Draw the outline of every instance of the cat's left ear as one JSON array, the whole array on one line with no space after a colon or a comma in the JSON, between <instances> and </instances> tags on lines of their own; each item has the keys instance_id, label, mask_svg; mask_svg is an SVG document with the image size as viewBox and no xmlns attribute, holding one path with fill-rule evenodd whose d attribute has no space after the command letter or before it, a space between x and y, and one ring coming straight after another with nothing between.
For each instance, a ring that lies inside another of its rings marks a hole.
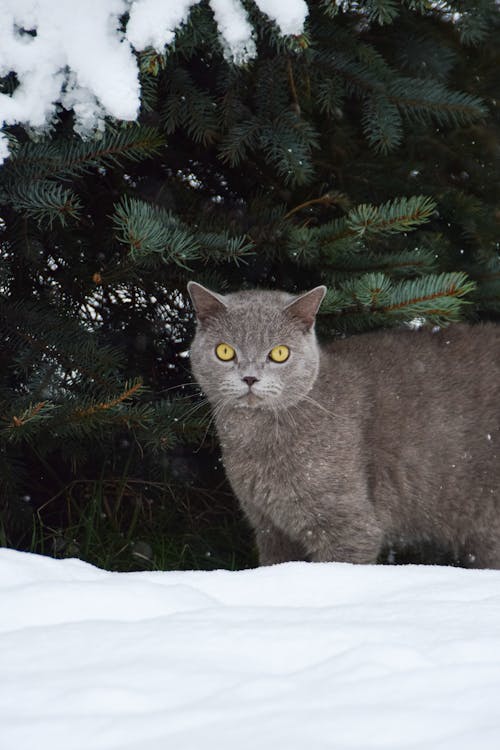
<instances>
[{"instance_id":1,"label":"cat's left ear","mask_svg":"<svg viewBox=\"0 0 500 750\"><path fill-rule=\"evenodd\" d=\"M285 307L285 311L303 323L308 331L314 324L316 315L327 290L326 286L321 285L301 295L295 299Z\"/></svg>"},{"instance_id":2,"label":"cat's left ear","mask_svg":"<svg viewBox=\"0 0 500 750\"><path fill-rule=\"evenodd\" d=\"M210 290L196 282L191 281L186 285L198 320L202 322L219 313L224 312L227 308L226 304L222 296Z\"/></svg>"}]
</instances>

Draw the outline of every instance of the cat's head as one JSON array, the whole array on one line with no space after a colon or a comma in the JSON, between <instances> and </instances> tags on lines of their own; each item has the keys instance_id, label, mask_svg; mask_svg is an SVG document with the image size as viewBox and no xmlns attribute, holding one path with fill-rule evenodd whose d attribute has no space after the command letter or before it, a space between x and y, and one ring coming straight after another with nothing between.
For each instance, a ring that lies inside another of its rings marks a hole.
<instances>
[{"instance_id":1,"label":"cat's head","mask_svg":"<svg viewBox=\"0 0 500 750\"><path fill-rule=\"evenodd\" d=\"M314 330L315 316L326 291L325 286L319 286L306 293L296 296L284 292L259 290L234 293L223 296L215 293L194 282L189 282L188 289L197 317L197 331L191 347L191 363L194 376L213 405L224 404L228 406L252 408L286 408L301 400L311 388L318 374L320 354Z\"/></svg>"}]
</instances>

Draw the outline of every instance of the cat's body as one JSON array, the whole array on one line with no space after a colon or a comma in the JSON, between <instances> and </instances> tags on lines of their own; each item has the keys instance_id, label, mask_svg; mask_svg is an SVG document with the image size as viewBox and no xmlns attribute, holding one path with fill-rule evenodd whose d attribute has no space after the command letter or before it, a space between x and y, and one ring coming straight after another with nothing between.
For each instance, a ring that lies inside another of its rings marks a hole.
<instances>
[{"instance_id":1,"label":"cat's body","mask_svg":"<svg viewBox=\"0 0 500 750\"><path fill-rule=\"evenodd\" d=\"M481 567L500 567L500 327L456 325L441 331L385 331L339 340L320 350L313 333L314 314L323 296L316 290L297 299L283 293L249 292L216 298L220 304L201 317L191 354L194 373L213 404L227 475L245 512L255 530L261 565L292 560L375 562L383 546L396 541L430 540L447 548L466 564ZM213 361L213 349L220 341L229 343L237 354L230 362ZM266 361L267 352L279 344L290 348L289 358L281 364ZM190 289L200 317L199 285ZM262 397L250 395L262 384ZM278 394L275 380L284 385Z\"/></svg>"}]
</instances>

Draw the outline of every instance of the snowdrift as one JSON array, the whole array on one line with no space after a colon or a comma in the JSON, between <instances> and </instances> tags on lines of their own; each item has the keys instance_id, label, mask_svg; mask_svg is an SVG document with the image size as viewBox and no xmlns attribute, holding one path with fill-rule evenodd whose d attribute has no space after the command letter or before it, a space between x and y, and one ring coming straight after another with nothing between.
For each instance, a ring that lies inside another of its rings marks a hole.
<instances>
[{"instance_id":1,"label":"snowdrift","mask_svg":"<svg viewBox=\"0 0 500 750\"><path fill-rule=\"evenodd\" d=\"M471 750L500 748L500 572L412 566L393 567L295 563L241 572L108 573L77 560L57 560L3 549L0 553L0 750L195 750L301 750L305 748L345 750Z\"/></svg>"}]
</instances>

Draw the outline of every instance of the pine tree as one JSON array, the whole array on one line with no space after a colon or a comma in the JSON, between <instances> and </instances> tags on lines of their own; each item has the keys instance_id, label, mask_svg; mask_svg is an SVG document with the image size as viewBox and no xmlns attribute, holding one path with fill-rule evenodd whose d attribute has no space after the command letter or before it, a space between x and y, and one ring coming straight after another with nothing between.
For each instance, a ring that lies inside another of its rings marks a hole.
<instances>
[{"instance_id":1,"label":"pine tree","mask_svg":"<svg viewBox=\"0 0 500 750\"><path fill-rule=\"evenodd\" d=\"M1 543L58 555L76 554L111 568L237 566L252 563L251 540L223 483L207 409L191 380L186 354L194 326L184 287L190 277L220 291L258 285L298 291L323 282L329 286L319 325L321 335L353 334L375 327L405 324L417 318L429 325L444 325L459 319L498 318L500 311L499 205L500 201L499 118L500 10L494 0L435 2L424 0L370 0L336 3L331 0L311 0L308 26L300 37L281 37L275 26L248 1L247 7L256 31L257 58L239 66L225 60L209 5L200 2L165 53L141 52L142 109L137 123L108 122L105 133L84 142L72 133L72 114L62 112L50 136L35 139L20 127L9 128L12 156L0 169L0 329L3 341L0 376L0 463ZM15 91L16 80L10 75L0 81L3 91Z\"/></svg>"}]
</instances>

